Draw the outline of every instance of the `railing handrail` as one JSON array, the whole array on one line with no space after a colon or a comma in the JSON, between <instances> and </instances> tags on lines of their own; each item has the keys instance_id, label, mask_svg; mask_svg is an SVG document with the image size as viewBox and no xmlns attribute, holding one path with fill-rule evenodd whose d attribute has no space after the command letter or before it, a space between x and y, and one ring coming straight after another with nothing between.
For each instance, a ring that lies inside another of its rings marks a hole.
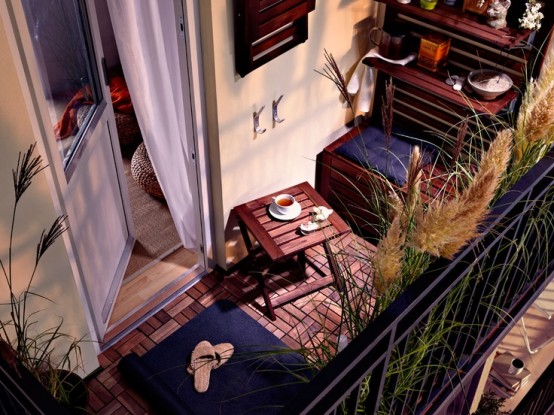
<instances>
[{"instance_id":1,"label":"railing handrail","mask_svg":"<svg viewBox=\"0 0 554 415\"><path fill-rule=\"evenodd\" d=\"M502 232L494 234L500 226L506 231L517 217L522 214L524 209L530 209L529 203L524 204L520 202L534 200L552 186L553 178L548 176L554 171L554 150L552 150L514 185L512 189L496 202L487 221L482 225L482 235L474 240L452 261L439 260L412 284L357 337L310 381L309 385L281 412L285 414L323 414L333 410L336 406L346 399L362 380L372 373L372 382L377 368L383 378L387 367L390 350L404 334L396 332L397 324L412 313L417 312L417 316L412 318L410 327L418 323L469 272L469 266L490 250L502 237ZM381 388L384 380L374 384ZM520 308L518 315L526 310ZM382 350L386 343L388 349ZM475 366L475 362L467 367ZM539 294L535 293L534 298Z\"/></svg>"}]
</instances>

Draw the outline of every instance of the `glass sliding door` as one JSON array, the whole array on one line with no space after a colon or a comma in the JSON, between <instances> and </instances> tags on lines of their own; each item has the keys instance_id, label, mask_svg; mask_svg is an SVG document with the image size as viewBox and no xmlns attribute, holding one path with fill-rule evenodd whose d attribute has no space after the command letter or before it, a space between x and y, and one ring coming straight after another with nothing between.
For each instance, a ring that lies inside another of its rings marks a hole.
<instances>
[{"instance_id":1,"label":"glass sliding door","mask_svg":"<svg viewBox=\"0 0 554 415\"><path fill-rule=\"evenodd\" d=\"M60 156L68 178L75 167L71 165L79 160L77 156L86 142L86 130L102 98L102 90L99 85L100 80L91 39L90 30L84 0L23 0L23 4L46 99L48 104L51 122Z\"/></svg>"}]
</instances>

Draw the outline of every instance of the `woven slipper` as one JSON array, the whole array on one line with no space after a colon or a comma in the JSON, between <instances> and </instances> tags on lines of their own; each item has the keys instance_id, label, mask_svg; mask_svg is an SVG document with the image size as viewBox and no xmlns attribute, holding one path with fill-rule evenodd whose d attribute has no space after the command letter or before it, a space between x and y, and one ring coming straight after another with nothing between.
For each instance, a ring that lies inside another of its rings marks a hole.
<instances>
[{"instance_id":1,"label":"woven slipper","mask_svg":"<svg viewBox=\"0 0 554 415\"><path fill-rule=\"evenodd\" d=\"M228 343L223 343L213 346L215 355L215 359L212 364L212 369L216 369L224 364L232 357L234 350L233 344ZM190 364L187 368L187 372L193 376L195 371Z\"/></svg>"},{"instance_id":2,"label":"woven slipper","mask_svg":"<svg viewBox=\"0 0 554 415\"><path fill-rule=\"evenodd\" d=\"M234 348L232 344L228 343L222 343L214 346L216 360L214 363L213 368L216 369L226 363L232 356L234 352Z\"/></svg>"},{"instance_id":3,"label":"woven slipper","mask_svg":"<svg viewBox=\"0 0 554 415\"><path fill-rule=\"evenodd\" d=\"M195 389L198 393L202 393L206 392L209 386L210 377L210 373L213 367L214 362L216 362L215 352L213 346L207 341L200 341L192 352L190 368L194 377L194 385Z\"/></svg>"}]
</instances>

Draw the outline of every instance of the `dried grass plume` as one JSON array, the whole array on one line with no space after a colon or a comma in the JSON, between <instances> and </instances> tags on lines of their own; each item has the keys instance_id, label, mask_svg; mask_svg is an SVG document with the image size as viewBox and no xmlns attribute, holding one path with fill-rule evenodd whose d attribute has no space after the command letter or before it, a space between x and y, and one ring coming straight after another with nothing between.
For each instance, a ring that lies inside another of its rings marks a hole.
<instances>
[{"instance_id":1,"label":"dried grass plume","mask_svg":"<svg viewBox=\"0 0 554 415\"><path fill-rule=\"evenodd\" d=\"M520 159L527 148L535 143L550 145L554 140L554 55L550 55L544 64L540 75L537 81L532 81L528 82L526 91L523 97L518 116L514 133L517 148L516 155L516 159Z\"/></svg>"},{"instance_id":2,"label":"dried grass plume","mask_svg":"<svg viewBox=\"0 0 554 415\"><path fill-rule=\"evenodd\" d=\"M396 193L389 194L389 203L392 208L394 215L386 235L378 244L376 252L373 258L373 264L376 271L376 275L374 283L376 289L379 293L383 293L391 284L394 281L401 277L404 263L405 254L404 247L407 234L412 225L414 213L421 209L420 190L422 171L422 158L419 149L416 145L412 151L407 177L407 194L404 201L400 199Z\"/></svg>"},{"instance_id":3,"label":"dried grass plume","mask_svg":"<svg viewBox=\"0 0 554 415\"><path fill-rule=\"evenodd\" d=\"M322 71L315 70L315 72L321 75L330 80L334 83L350 110L354 113L354 109L353 105L352 98L348 92L348 90L346 82L333 55L326 50L324 50L324 55L326 62Z\"/></svg>"},{"instance_id":4,"label":"dried grass plume","mask_svg":"<svg viewBox=\"0 0 554 415\"><path fill-rule=\"evenodd\" d=\"M420 251L427 252L435 256L451 258L471 239L478 235L478 226L486 216L488 212L488 207L494 196L509 162L511 154L512 136L509 130L501 131L482 157L479 169L470 185L457 197L450 200L433 200L425 211L416 216L416 231L410 234L409 245Z\"/></svg>"},{"instance_id":5,"label":"dried grass plume","mask_svg":"<svg viewBox=\"0 0 554 415\"><path fill-rule=\"evenodd\" d=\"M373 258L373 264L375 271L374 286L379 293L383 293L391 284L394 281L400 277L402 272L404 253L405 236L401 224L401 214L397 214L393 220L384 238L378 244L377 249Z\"/></svg>"}]
</instances>

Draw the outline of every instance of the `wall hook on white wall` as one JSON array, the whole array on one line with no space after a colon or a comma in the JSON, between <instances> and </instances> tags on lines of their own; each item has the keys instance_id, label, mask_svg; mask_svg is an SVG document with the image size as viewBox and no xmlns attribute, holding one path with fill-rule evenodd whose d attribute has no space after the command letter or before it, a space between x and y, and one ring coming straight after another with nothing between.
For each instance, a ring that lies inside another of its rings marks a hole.
<instances>
[{"instance_id":1,"label":"wall hook on white wall","mask_svg":"<svg viewBox=\"0 0 554 415\"><path fill-rule=\"evenodd\" d=\"M260 126L260 121L259 119L260 115L264 109L265 107L266 106L262 106L258 112L254 112L253 115L254 130L257 134L261 134L265 133L266 129L264 127L263 130Z\"/></svg>"},{"instance_id":2,"label":"wall hook on white wall","mask_svg":"<svg viewBox=\"0 0 554 415\"><path fill-rule=\"evenodd\" d=\"M272 105L272 109L273 119L276 123L280 123L284 121L286 119L282 118L283 119L279 118L278 111L278 106L280 102L284 95L281 95L276 101L274 100Z\"/></svg>"}]
</instances>

